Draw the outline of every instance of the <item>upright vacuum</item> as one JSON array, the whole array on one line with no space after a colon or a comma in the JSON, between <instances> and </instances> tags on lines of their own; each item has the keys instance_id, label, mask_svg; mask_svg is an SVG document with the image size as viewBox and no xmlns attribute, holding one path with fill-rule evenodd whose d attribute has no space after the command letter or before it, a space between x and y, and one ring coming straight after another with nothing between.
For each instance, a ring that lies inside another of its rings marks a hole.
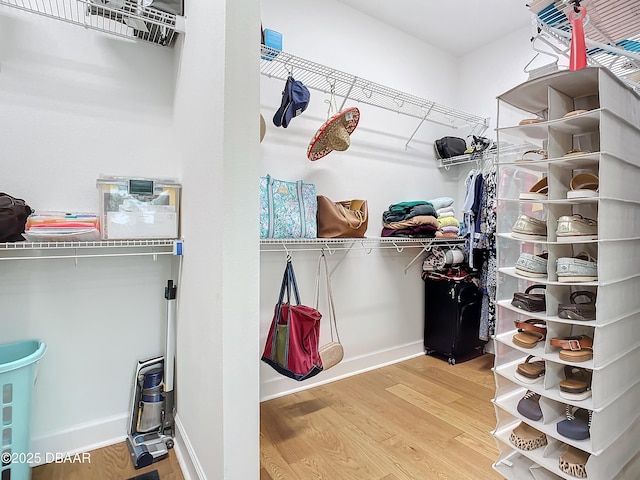
<instances>
[{"instance_id":1,"label":"upright vacuum","mask_svg":"<svg viewBox=\"0 0 640 480\"><path fill-rule=\"evenodd\" d=\"M175 405L174 388L176 296L177 289L172 280L168 280L164 295L167 302L167 321L165 355L138 362L135 374L132 395L127 440L127 444L133 464L136 469L148 466L168 456L168 450L173 447Z\"/></svg>"}]
</instances>

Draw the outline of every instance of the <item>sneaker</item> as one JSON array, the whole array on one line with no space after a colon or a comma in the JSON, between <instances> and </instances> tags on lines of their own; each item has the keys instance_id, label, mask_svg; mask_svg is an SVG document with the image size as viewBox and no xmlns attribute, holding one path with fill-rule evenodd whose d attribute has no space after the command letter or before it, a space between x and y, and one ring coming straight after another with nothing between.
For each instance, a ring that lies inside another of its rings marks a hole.
<instances>
[{"instance_id":1,"label":"sneaker","mask_svg":"<svg viewBox=\"0 0 640 480\"><path fill-rule=\"evenodd\" d=\"M598 226L596 221L577 214L570 216L561 216L558 221L556 233L558 242L573 242L578 239L575 237L580 237L579 240L598 240Z\"/></svg>"},{"instance_id":2,"label":"sneaker","mask_svg":"<svg viewBox=\"0 0 640 480\"><path fill-rule=\"evenodd\" d=\"M512 236L519 239L532 240L538 239L543 240L547 238L547 229L546 222L527 215L521 214L512 229Z\"/></svg>"},{"instance_id":3,"label":"sneaker","mask_svg":"<svg viewBox=\"0 0 640 480\"><path fill-rule=\"evenodd\" d=\"M587 253L581 252L573 258L558 258L556 271L559 282L582 282L597 281L598 277L597 272L597 261Z\"/></svg>"},{"instance_id":4,"label":"sneaker","mask_svg":"<svg viewBox=\"0 0 640 480\"><path fill-rule=\"evenodd\" d=\"M548 252L544 252L539 255L535 255L527 253L521 253L515 265L515 272L523 276L530 277L539 278L547 276L547 272Z\"/></svg>"}]
</instances>

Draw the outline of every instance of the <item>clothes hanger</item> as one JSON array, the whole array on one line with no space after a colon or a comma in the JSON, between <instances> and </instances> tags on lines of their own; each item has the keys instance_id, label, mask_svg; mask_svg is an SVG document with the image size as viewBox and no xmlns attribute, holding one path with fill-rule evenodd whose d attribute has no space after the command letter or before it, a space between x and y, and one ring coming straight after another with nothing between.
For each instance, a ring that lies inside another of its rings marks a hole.
<instances>
[{"instance_id":1,"label":"clothes hanger","mask_svg":"<svg viewBox=\"0 0 640 480\"><path fill-rule=\"evenodd\" d=\"M536 52L535 56L527 63L523 69L524 73L528 74L534 71L538 71L543 67L546 71L549 67L553 67L557 68L559 57L554 53L543 50L536 47L536 40L539 40L537 35L531 38L532 49ZM535 68L529 69L529 66L541 55L551 56L554 60L550 63L542 67Z\"/></svg>"}]
</instances>

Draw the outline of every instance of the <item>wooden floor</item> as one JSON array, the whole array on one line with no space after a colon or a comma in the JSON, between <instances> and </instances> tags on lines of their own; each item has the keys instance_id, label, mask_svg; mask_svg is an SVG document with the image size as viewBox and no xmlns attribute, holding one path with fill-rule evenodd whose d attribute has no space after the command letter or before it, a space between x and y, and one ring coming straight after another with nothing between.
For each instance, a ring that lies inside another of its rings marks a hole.
<instances>
[{"instance_id":1,"label":"wooden floor","mask_svg":"<svg viewBox=\"0 0 640 480\"><path fill-rule=\"evenodd\" d=\"M287 396L261 403L261 480L468 480L503 479L491 467L499 453L491 433L496 423L494 409L490 401L494 397L493 356L488 354L453 366L438 358L423 356Z\"/></svg>"},{"instance_id":2,"label":"wooden floor","mask_svg":"<svg viewBox=\"0 0 640 480\"><path fill-rule=\"evenodd\" d=\"M261 448L260 480L494 480L503 479L490 467L499 454L491 432L495 426L495 411L490 401L494 396L493 356L488 354L453 366L438 358L424 356L262 403L260 436ZM172 449L169 458L137 471L133 468L126 445L122 443L91 452L91 464L49 464L34 468L32 480L124 480L157 469L161 480L184 480Z\"/></svg>"},{"instance_id":3,"label":"wooden floor","mask_svg":"<svg viewBox=\"0 0 640 480\"><path fill-rule=\"evenodd\" d=\"M174 450L169 450L169 457L150 465L135 471L125 442L88 452L90 456L90 463L52 463L33 468L31 480L124 480L156 470L159 474L160 480L184 480Z\"/></svg>"}]
</instances>

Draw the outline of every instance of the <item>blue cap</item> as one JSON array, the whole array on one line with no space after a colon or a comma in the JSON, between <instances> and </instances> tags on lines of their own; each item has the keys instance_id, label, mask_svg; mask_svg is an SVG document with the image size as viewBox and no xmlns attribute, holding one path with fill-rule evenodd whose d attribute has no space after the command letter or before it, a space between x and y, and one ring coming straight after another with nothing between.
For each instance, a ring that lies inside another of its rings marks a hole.
<instances>
[{"instance_id":1,"label":"blue cap","mask_svg":"<svg viewBox=\"0 0 640 480\"><path fill-rule=\"evenodd\" d=\"M299 81L294 80L293 76L288 76L282 95L281 105L273 117L273 122L277 127L281 126L287 128L292 118L301 114L307 108L310 98L309 90Z\"/></svg>"}]
</instances>

